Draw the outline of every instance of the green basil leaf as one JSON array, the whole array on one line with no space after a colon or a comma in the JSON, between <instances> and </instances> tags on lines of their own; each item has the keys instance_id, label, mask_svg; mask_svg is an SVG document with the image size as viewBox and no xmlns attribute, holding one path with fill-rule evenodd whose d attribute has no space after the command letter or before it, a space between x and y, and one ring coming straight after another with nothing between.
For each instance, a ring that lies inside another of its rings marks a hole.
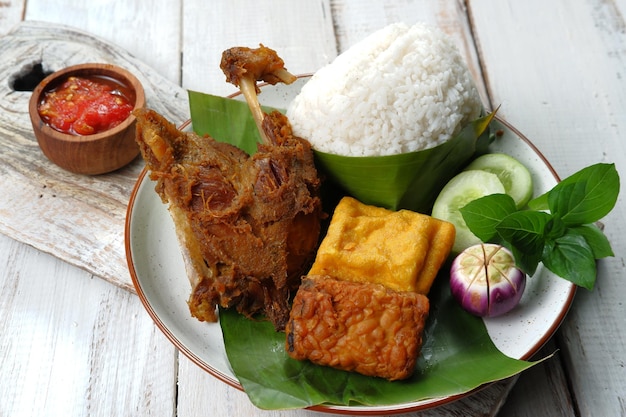
<instances>
[{"instance_id":1,"label":"green basil leaf","mask_svg":"<svg viewBox=\"0 0 626 417\"><path fill-rule=\"evenodd\" d=\"M544 239L549 240L553 240L559 238L565 234L567 229L564 223L560 217L556 216L551 216L551 217L546 224L544 228Z\"/></svg>"},{"instance_id":2,"label":"green basil leaf","mask_svg":"<svg viewBox=\"0 0 626 417\"><path fill-rule=\"evenodd\" d=\"M523 251L519 250L518 248L513 246L508 242L503 242L503 246L507 247L513 254L517 267L529 276L533 276L536 271L538 266L542 259L542 253L538 253Z\"/></svg>"},{"instance_id":3,"label":"green basil leaf","mask_svg":"<svg viewBox=\"0 0 626 417\"><path fill-rule=\"evenodd\" d=\"M593 289L596 278L596 264L593 252L591 248L583 236L575 233L568 232L565 235L546 244L542 262L548 269L557 275L589 290Z\"/></svg>"},{"instance_id":4,"label":"green basil leaf","mask_svg":"<svg viewBox=\"0 0 626 417\"><path fill-rule=\"evenodd\" d=\"M543 212L525 211L519 211L511 214L502 220L496 229L503 239L509 242L514 246L523 251L536 252L542 252L544 241L544 231L546 224L553 218L548 214Z\"/></svg>"},{"instance_id":5,"label":"green basil leaf","mask_svg":"<svg viewBox=\"0 0 626 417\"><path fill-rule=\"evenodd\" d=\"M548 200L548 192L545 193L535 198L528 202L528 206L531 210L544 211L549 209Z\"/></svg>"},{"instance_id":6,"label":"green basil leaf","mask_svg":"<svg viewBox=\"0 0 626 417\"><path fill-rule=\"evenodd\" d=\"M513 251L518 267L529 275L533 275L541 259L545 245L544 230L551 218L549 214L543 212L529 211L518 211L506 217L496 228L497 231L503 240L507 242L507 246Z\"/></svg>"},{"instance_id":7,"label":"green basil leaf","mask_svg":"<svg viewBox=\"0 0 626 417\"><path fill-rule=\"evenodd\" d=\"M275 332L270 322L249 320L232 310L220 310L220 320L229 361L236 375L250 399L257 407L264 409L286 409L299 408L322 404L346 405L357 404L377 406L403 403L468 392L484 384L512 376L538 363L511 359L499 351L490 339L482 320L465 312L451 297L447 278L440 276L429 294L431 305L429 318L423 336L424 342L414 375L407 380L391 382L381 379L315 365L307 361L297 361L290 358L285 351L285 334Z\"/></svg>"},{"instance_id":8,"label":"green basil leaf","mask_svg":"<svg viewBox=\"0 0 626 417\"><path fill-rule=\"evenodd\" d=\"M588 224L569 228L569 232L573 234L577 234L581 236L586 240L593 252L594 259L599 259L611 256L614 256L614 254L609 241L600 228L593 224Z\"/></svg>"},{"instance_id":9,"label":"green basil leaf","mask_svg":"<svg viewBox=\"0 0 626 417\"><path fill-rule=\"evenodd\" d=\"M484 242L493 242L498 235L496 228L504 218L517 211L515 201L509 195L503 194L493 194L472 201L460 209L460 211L467 226L471 232Z\"/></svg>"},{"instance_id":10,"label":"green basil leaf","mask_svg":"<svg viewBox=\"0 0 626 417\"><path fill-rule=\"evenodd\" d=\"M609 213L615 205L619 192L619 177L614 164L607 164L599 163L585 168L567 178L555 186L548 194L548 204L551 212L559 215L567 226L586 224L596 222Z\"/></svg>"},{"instance_id":11,"label":"green basil leaf","mask_svg":"<svg viewBox=\"0 0 626 417\"><path fill-rule=\"evenodd\" d=\"M586 181L580 181L582 182L567 183L563 183L560 187L555 189L548 193L547 197L548 199L548 206L551 213L561 216L566 215L570 212L571 207L576 207L580 202L584 201L586 194Z\"/></svg>"}]
</instances>

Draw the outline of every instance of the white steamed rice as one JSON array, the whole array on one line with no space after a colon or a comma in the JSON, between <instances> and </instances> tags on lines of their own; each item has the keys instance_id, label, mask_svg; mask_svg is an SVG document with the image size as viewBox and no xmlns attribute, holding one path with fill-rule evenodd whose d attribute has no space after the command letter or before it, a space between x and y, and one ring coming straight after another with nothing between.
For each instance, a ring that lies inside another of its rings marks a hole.
<instances>
[{"instance_id":1,"label":"white steamed rice","mask_svg":"<svg viewBox=\"0 0 626 417\"><path fill-rule=\"evenodd\" d=\"M458 133L465 124L479 117L482 110L481 100L470 73L454 44L439 30L424 24L409 26L402 24L392 24L374 33L338 56L333 62L317 71L288 108L287 113L295 134L309 140L315 150L347 156L369 156L398 154L431 148L445 142Z\"/></svg>"}]
</instances>

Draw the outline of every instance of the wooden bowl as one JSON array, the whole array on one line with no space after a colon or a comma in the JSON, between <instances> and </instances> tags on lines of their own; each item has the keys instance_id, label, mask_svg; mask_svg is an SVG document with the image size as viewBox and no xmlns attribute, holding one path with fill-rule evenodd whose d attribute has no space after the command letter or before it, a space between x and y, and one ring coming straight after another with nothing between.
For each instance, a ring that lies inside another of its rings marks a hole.
<instances>
[{"instance_id":1,"label":"wooden bowl","mask_svg":"<svg viewBox=\"0 0 626 417\"><path fill-rule=\"evenodd\" d=\"M29 104L29 112L34 132L40 147L46 157L62 168L75 173L93 175L101 174L113 171L130 163L139 153L139 148L135 141L135 127L136 119L132 114L121 123L111 129L90 135L77 135L61 132L53 128L43 120L38 110L38 106L46 92L54 88L71 76L79 76L88 77L99 76L111 78L124 85L128 90L129 98L135 109L145 106L145 97L143 88L138 79L125 69L109 64L88 63L69 67L53 73L40 82L33 92Z\"/></svg>"}]
</instances>

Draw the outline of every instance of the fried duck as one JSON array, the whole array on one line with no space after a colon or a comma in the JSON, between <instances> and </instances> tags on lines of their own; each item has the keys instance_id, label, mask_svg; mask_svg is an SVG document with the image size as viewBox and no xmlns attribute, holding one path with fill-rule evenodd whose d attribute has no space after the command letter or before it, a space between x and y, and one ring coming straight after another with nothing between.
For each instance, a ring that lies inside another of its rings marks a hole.
<instances>
[{"instance_id":1,"label":"fried duck","mask_svg":"<svg viewBox=\"0 0 626 417\"><path fill-rule=\"evenodd\" d=\"M322 212L318 194L320 183L314 164L311 147L306 140L293 136L289 122L285 116L277 112L256 115L264 140L254 155L250 156L236 147L188 132L182 132L155 111L144 109L137 112L137 141L162 201L167 204L175 225L192 288L188 304L192 315L202 321L217 321L216 307L232 308L249 317L262 313L272 322L276 330L283 330L289 316L289 297L299 287L301 274L311 262L318 242ZM245 94L254 115L260 108L255 94ZM244 84L250 86L250 74L241 64L232 66L246 73ZM260 79L270 76L256 73L253 78ZM286 71L281 65L278 71L283 78ZM276 73L276 67L266 66Z\"/></svg>"}]
</instances>

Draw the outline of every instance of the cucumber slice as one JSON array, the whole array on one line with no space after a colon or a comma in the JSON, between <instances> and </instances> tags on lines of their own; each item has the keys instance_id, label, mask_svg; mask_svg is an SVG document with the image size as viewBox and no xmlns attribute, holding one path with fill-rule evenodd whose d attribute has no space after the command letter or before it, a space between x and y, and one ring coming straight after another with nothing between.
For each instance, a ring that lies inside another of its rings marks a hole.
<instances>
[{"instance_id":1,"label":"cucumber slice","mask_svg":"<svg viewBox=\"0 0 626 417\"><path fill-rule=\"evenodd\" d=\"M531 198L533 193L533 181L530 173L524 165L514 158L508 155L500 153L484 154L477 158L467 166L466 170L481 170L496 174L504 186L506 194L510 195L514 200L518 209L520 209L526 205Z\"/></svg>"},{"instance_id":2,"label":"cucumber slice","mask_svg":"<svg viewBox=\"0 0 626 417\"><path fill-rule=\"evenodd\" d=\"M447 221L453 224L456 229L456 235L454 244L451 251L456 254L469 247L482 241L472 233L468 228L459 210L471 201L492 194L505 194L505 188L496 174L481 170L468 170L460 173L451 179L444 187L435 201L432 212L432 217Z\"/></svg>"}]
</instances>

